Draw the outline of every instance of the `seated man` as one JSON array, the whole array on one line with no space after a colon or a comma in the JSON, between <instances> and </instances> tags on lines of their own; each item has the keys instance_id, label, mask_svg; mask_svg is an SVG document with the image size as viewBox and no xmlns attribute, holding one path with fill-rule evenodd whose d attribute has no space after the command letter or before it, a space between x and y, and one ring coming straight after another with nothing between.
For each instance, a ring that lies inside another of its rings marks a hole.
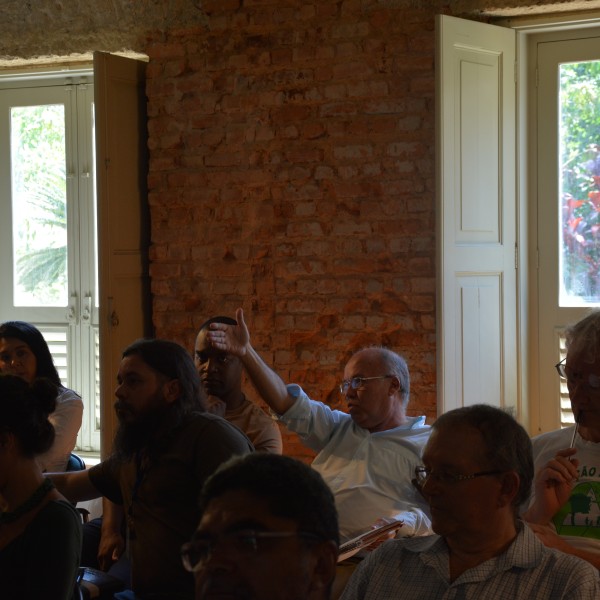
<instances>
[{"instance_id":1,"label":"seated man","mask_svg":"<svg viewBox=\"0 0 600 600\"><path fill-rule=\"evenodd\" d=\"M200 521L191 541L182 548L182 558L187 569L196 573L196 600L207 600L215 598L270 600L328 600L334 575L339 541L336 511L332 494L318 473L303 463L290 457L261 453L256 453L227 462L205 483L200 500Z\"/></svg>"},{"instance_id":2,"label":"seated man","mask_svg":"<svg viewBox=\"0 0 600 600\"><path fill-rule=\"evenodd\" d=\"M600 597L599 573L585 562L544 546L518 516L520 505L527 500L533 477L533 459L530 439L524 429L508 414L496 407L475 405L447 412L437 419L423 455L423 465L415 471L415 482L431 506L432 526L437 535L406 540L389 540L369 555L355 571L342 596L342 600L364 600L384 598L460 598L465 600L538 598L591 600Z\"/></svg>"},{"instance_id":3,"label":"seated man","mask_svg":"<svg viewBox=\"0 0 600 600\"><path fill-rule=\"evenodd\" d=\"M593 310L586 317L566 330L567 358L556 366L560 376L566 380L573 413L576 417L577 426L562 429L540 435L532 440L536 473L536 478L533 502L524 516L543 542L547 545L586 560L600 570L600 508L598 504L600 485L600 344L600 310Z\"/></svg>"},{"instance_id":4,"label":"seated man","mask_svg":"<svg viewBox=\"0 0 600 600\"><path fill-rule=\"evenodd\" d=\"M213 317L201 326L195 342L194 362L208 397L207 410L224 418L238 427L247 435L257 451L263 451L282 454L282 437L277 423L258 406L246 398L242 390L242 365L238 357L212 347L207 339L208 329L211 323L238 324L235 320L228 317Z\"/></svg>"},{"instance_id":5,"label":"seated man","mask_svg":"<svg viewBox=\"0 0 600 600\"><path fill-rule=\"evenodd\" d=\"M125 349L119 369L115 408L119 419L119 427L115 436L113 456L86 471L50 475L59 490L72 501L88 500L103 495L123 507L126 520L132 587L137 599L191 600L194 595L193 577L185 571L177 555L182 544L190 538L199 520L197 501L203 484L219 465L233 456L246 454L252 451L251 443L242 432L223 419L205 412L200 381L189 353L178 344L163 340L139 340Z\"/></svg>"},{"instance_id":6,"label":"seated man","mask_svg":"<svg viewBox=\"0 0 600 600\"><path fill-rule=\"evenodd\" d=\"M407 418L406 409L409 398L410 379L406 363L399 355L385 348L368 348L355 353L345 367L341 391L346 397L350 414L330 409L327 405L310 399L297 384L287 386L263 361L251 345L242 309L237 309L237 326L212 322L206 336L214 348L238 356L259 393L287 427L298 434L304 443L318 453L312 465L322 476L333 492L337 506L342 542L371 529L373 525L384 520L401 519L404 523L399 535L421 535L431 533L426 501L412 488L411 479L415 467L420 464L420 454L431 429L424 424L425 417Z\"/></svg>"}]
</instances>

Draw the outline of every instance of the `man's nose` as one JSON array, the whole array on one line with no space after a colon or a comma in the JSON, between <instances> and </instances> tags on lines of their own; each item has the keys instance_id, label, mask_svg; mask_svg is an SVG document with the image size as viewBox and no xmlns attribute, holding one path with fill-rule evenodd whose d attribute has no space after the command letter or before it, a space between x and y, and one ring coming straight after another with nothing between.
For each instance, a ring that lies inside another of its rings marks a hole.
<instances>
[{"instance_id":1,"label":"man's nose","mask_svg":"<svg viewBox=\"0 0 600 600\"><path fill-rule=\"evenodd\" d=\"M218 361L214 358L209 358L206 362L206 370L209 372L214 372L217 370L218 366Z\"/></svg>"},{"instance_id":2,"label":"man's nose","mask_svg":"<svg viewBox=\"0 0 600 600\"><path fill-rule=\"evenodd\" d=\"M348 385L344 395L345 395L346 398L355 398L357 395L357 390L350 385Z\"/></svg>"}]
</instances>

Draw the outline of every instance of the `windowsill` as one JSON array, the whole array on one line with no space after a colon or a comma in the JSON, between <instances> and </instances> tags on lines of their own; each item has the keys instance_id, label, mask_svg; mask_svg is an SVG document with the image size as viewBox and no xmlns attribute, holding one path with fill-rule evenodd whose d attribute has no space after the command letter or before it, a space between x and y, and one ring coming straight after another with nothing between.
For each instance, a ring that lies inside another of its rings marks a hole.
<instances>
[{"instance_id":1,"label":"windowsill","mask_svg":"<svg viewBox=\"0 0 600 600\"><path fill-rule=\"evenodd\" d=\"M100 453L96 452L83 452L76 449L74 452L85 461L86 468L93 466L101 462Z\"/></svg>"}]
</instances>

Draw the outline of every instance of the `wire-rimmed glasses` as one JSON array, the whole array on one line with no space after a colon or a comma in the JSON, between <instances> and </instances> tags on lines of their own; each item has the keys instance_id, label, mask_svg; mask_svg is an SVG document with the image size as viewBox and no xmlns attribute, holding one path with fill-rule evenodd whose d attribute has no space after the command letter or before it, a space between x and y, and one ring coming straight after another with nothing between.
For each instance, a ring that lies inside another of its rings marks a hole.
<instances>
[{"instance_id":1,"label":"wire-rimmed glasses","mask_svg":"<svg viewBox=\"0 0 600 600\"><path fill-rule=\"evenodd\" d=\"M453 484L462 481L471 480L479 477L497 475L506 472L502 470L493 470L481 471L470 474L458 474L445 471L435 471L424 466L419 466L415 468L415 477L412 481L413 485L420 491L431 478L440 483L445 484Z\"/></svg>"},{"instance_id":2,"label":"wire-rimmed glasses","mask_svg":"<svg viewBox=\"0 0 600 600\"><path fill-rule=\"evenodd\" d=\"M555 367L560 377L564 379L569 383L574 384L579 384L583 382L591 389L595 391L600 391L600 376L590 373L587 377L587 381L584 381L584 377L582 373L573 370L566 366L566 357L555 365Z\"/></svg>"},{"instance_id":3,"label":"wire-rimmed glasses","mask_svg":"<svg viewBox=\"0 0 600 600\"><path fill-rule=\"evenodd\" d=\"M362 387L365 381L375 380L395 377L392 375L381 375L383 376L363 377L354 377L348 380L343 380L339 387L341 394L346 394L346 393L350 387L354 390L358 389Z\"/></svg>"}]
</instances>

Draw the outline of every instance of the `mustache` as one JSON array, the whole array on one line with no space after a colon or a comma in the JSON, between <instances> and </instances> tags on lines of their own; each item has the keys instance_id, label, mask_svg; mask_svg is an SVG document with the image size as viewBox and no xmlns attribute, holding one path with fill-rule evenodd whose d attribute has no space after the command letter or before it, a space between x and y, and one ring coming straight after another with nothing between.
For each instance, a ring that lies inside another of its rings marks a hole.
<instances>
[{"instance_id":1,"label":"mustache","mask_svg":"<svg viewBox=\"0 0 600 600\"><path fill-rule=\"evenodd\" d=\"M127 412L133 412L132 408L128 403L121 401L116 401L113 406L115 411L118 412L122 411Z\"/></svg>"}]
</instances>

